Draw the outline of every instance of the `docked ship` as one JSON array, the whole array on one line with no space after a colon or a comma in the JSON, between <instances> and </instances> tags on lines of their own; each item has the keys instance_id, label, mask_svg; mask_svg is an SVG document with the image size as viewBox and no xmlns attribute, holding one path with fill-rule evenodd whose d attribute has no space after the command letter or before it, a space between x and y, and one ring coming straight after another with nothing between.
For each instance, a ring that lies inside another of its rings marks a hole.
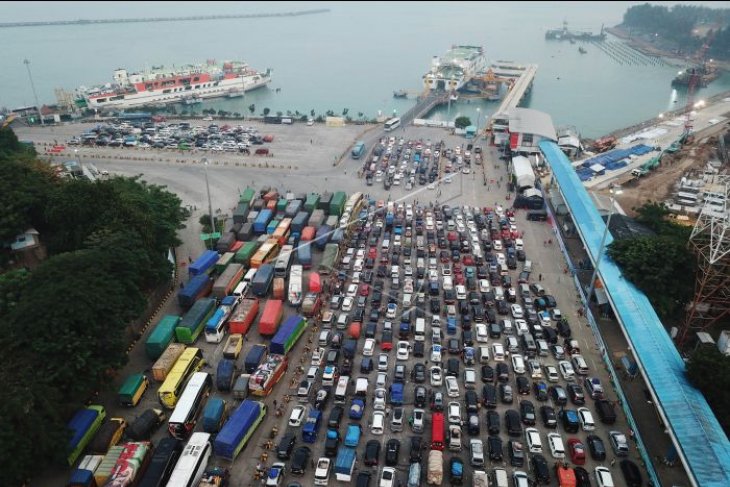
<instances>
[{"instance_id":1,"label":"docked ship","mask_svg":"<svg viewBox=\"0 0 730 487\"><path fill-rule=\"evenodd\" d=\"M112 83L90 88L81 87L77 91L79 106L102 110L111 109L123 109L148 105L157 106L175 103L194 104L204 99L229 96L263 87L271 82L271 69L261 72L251 69L246 63L235 61L227 61L219 64L209 59L205 65L188 65L180 67L167 68L160 66L138 73L130 73L125 69L118 69L114 71Z\"/></svg>"},{"instance_id":2,"label":"docked ship","mask_svg":"<svg viewBox=\"0 0 730 487\"><path fill-rule=\"evenodd\" d=\"M719 77L720 73L714 63L708 61L693 67L688 68L678 73L678 75L672 80L671 85L674 87L688 87L691 81L695 78L695 84L699 87L706 87L713 81Z\"/></svg>"},{"instance_id":3,"label":"docked ship","mask_svg":"<svg viewBox=\"0 0 730 487\"><path fill-rule=\"evenodd\" d=\"M549 29L545 32L545 40L568 40L572 43L577 40L584 41L603 41L607 38L603 25L598 35L588 31L583 31L569 30L567 21L564 21L562 28Z\"/></svg>"},{"instance_id":4,"label":"docked ship","mask_svg":"<svg viewBox=\"0 0 730 487\"><path fill-rule=\"evenodd\" d=\"M483 70L486 65L483 47L460 45L452 47L443 57L433 56L431 68L423 77L425 86L428 90L453 93L462 88L470 79Z\"/></svg>"}]
</instances>

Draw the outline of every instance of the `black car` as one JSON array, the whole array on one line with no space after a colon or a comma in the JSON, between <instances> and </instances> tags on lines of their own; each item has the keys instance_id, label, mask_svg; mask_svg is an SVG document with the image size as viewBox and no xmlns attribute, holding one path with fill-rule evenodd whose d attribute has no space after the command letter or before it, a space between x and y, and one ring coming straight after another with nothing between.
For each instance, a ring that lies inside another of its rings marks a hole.
<instances>
[{"instance_id":1,"label":"black car","mask_svg":"<svg viewBox=\"0 0 730 487\"><path fill-rule=\"evenodd\" d=\"M575 383L567 383L567 391L572 403L577 406L581 406L585 404L585 397L583 389L579 384Z\"/></svg>"},{"instance_id":2,"label":"black car","mask_svg":"<svg viewBox=\"0 0 730 487\"><path fill-rule=\"evenodd\" d=\"M369 472L363 471L359 471L356 480L355 487L370 487L371 480L373 475Z\"/></svg>"},{"instance_id":3,"label":"black car","mask_svg":"<svg viewBox=\"0 0 730 487\"><path fill-rule=\"evenodd\" d=\"M571 329L567 320L563 319L561 319L557 324L556 326L557 330L560 335L561 336L565 338L570 338L571 336Z\"/></svg>"},{"instance_id":4,"label":"black car","mask_svg":"<svg viewBox=\"0 0 730 487\"><path fill-rule=\"evenodd\" d=\"M466 424L467 424L467 431L469 435L474 436L478 436L480 433L480 423L478 415L473 412L469 412L468 416Z\"/></svg>"},{"instance_id":5,"label":"black car","mask_svg":"<svg viewBox=\"0 0 730 487\"><path fill-rule=\"evenodd\" d=\"M494 384L488 383L483 385L482 392L482 401L485 407L489 409L495 409L497 406L497 390Z\"/></svg>"},{"instance_id":6,"label":"black car","mask_svg":"<svg viewBox=\"0 0 730 487\"><path fill-rule=\"evenodd\" d=\"M282 437L278 444L277 449L277 458L281 460L288 460L291 456L294 446L296 442L296 435L293 433L288 433Z\"/></svg>"},{"instance_id":7,"label":"black car","mask_svg":"<svg viewBox=\"0 0 730 487\"><path fill-rule=\"evenodd\" d=\"M294 451L293 456L290 467L290 470L293 475L303 475L306 471L309 461L311 454L311 449L305 446L301 446Z\"/></svg>"},{"instance_id":8,"label":"black car","mask_svg":"<svg viewBox=\"0 0 730 487\"><path fill-rule=\"evenodd\" d=\"M533 383L533 387L535 396L538 401L548 401L548 387L546 383L542 381L538 381Z\"/></svg>"},{"instance_id":9,"label":"black car","mask_svg":"<svg viewBox=\"0 0 730 487\"><path fill-rule=\"evenodd\" d=\"M430 299L430 308L431 312L435 314L440 312L441 306L440 300L435 298L431 298L433 299Z\"/></svg>"},{"instance_id":10,"label":"black car","mask_svg":"<svg viewBox=\"0 0 730 487\"><path fill-rule=\"evenodd\" d=\"M497 379L499 382L506 383L509 379L509 369L506 363L502 362L498 362L496 367Z\"/></svg>"},{"instance_id":11,"label":"black car","mask_svg":"<svg viewBox=\"0 0 730 487\"><path fill-rule=\"evenodd\" d=\"M495 322L490 322L488 328L489 337L493 339L499 339L501 336L502 329L499 323ZM492 310L490 310L486 313L489 315ZM496 321L496 314L494 317ZM489 320L492 317L488 317Z\"/></svg>"},{"instance_id":12,"label":"black car","mask_svg":"<svg viewBox=\"0 0 730 487\"><path fill-rule=\"evenodd\" d=\"M489 453L489 457L491 461L502 461L503 457L503 443L499 436L489 436L487 442Z\"/></svg>"},{"instance_id":13,"label":"black car","mask_svg":"<svg viewBox=\"0 0 730 487\"><path fill-rule=\"evenodd\" d=\"M385 462L387 466L396 466L398 463L398 459L401 445L399 440L395 439L391 439L387 441L386 447Z\"/></svg>"},{"instance_id":14,"label":"black car","mask_svg":"<svg viewBox=\"0 0 730 487\"><path fill-rule=\"evenodd\" d=\"M590 476L587 470L581 467L578 466L574 467L574 471L576 479L576 487L591 487Z\"/></svg>"},{"instance_id":15,"label":"black car","mask_svg":"<svg viewBox=\"0 0 730 487\"><path fill-rule=\"evenodd\" d=\"M518 394L523 395L529 395L530 391L530 382L526 377L522 376L518 376L516 380Z\"/></svg>"},{"instance_id":16,"label":"black car","mask_svg":"<svg viewBox=\"0 0 730 487\"><path fill-rule=\"evenodd\" d=\"M489 435L499 435L501 428L499 412L492 410L488 410L486 415L487 427Z\"/></svg>"},{"instance_id":17,"label":"black car","mask_svg":"<svg viewBox=\"0 0 730 487\"><path fill-rule=\"evenodd\" d=\"M420 385L415 387L414 396L414 406L417 408L424 408L426 404L427 398L427 393L425 387Z\"/></svg>"},{"instance_id":18,"label":"black car","mask_svg":"<svg viewBox=\"0 0 730 487\"><path fill-rule=\"evenodd\" d=\"M550 308L555 308L557 305L555 298L551 295L545 295L541 296L545 301L547 307Z\"/></svg>"},{"instance_id":19,"label":"black car","mask_svg":"<svg viewBox=\"0 0 730 487\"><path fill-rule=\"evenodd\" d=\"M367 442L365 450L364 464L367 466L373 466L378 464L379 460L381 445L380 441L376 440L371 440Z\"/></svg>"},{"instance_id":20,"label":"black car","mask_svg":"<svg viewBox=\"0 0 730 487\"><path fill-rule=\"evenodd\" d=\"M411 373L412 380L417 383L424 383L426 379L426 371L424 363L416 363ZM416 407L422 407L421 405ZM420 343L419 341L415 343Z\"/></svg>"},{"instance_id":21,"label":"black car","mask_svg":"<svg viewBox=\"0 0 730 487\"><path fill-rule=\"evenodd\" d=\"M420 462L422 458L423 442L423 438L420 436L413 436L410 440L410 463L416 463Z\"/></svg>"},{"instance_id":22,"label":"black car","mask_svg":"<svg viewBox=\"0 0 730 487\"><path fill-rule=\"evenodd\" d=\"M602 461L606 459L606 450L605 445L601 438L596 435L591 434L587 436L586 440L590 454L593 459L597 461Z\"/></svg>"},{"instance_id":23,"label":"black car","mask_svg":"<svg viewBox=\"0 0 730 487\"><path fill-rule=\"evenodd\" d=\"M405 383L406 377L407 375L406 370L406 366L403 364L396 364L394 374L394 381L397 382Z\"/></svg>"},{"instance_id":24,"label":"black car","mask_svg":"<svg viewBox=\"0 0 730 487\"><path fill-rule=\"evenodd\" d=\"M534 473L536 482L539 484L550 484L550 476L548 464L544 456L538 453L534 453L531 458L532 464L532 470Z\"/></svg>"},{"instance_id":25,"label":"black car","mask_svg":"<svg viewBox=\"0 0 730 487\"><path fill-rule=\"evenodd\" d=\"M459 375L460 363L458 359L454 358L448 358L446 365L445 375L450 376L458 377Z\"/></svg>"},{"instance_id":26,"label":"black car","mask_svg":"<svg viewBox=\"0 0 730 487\"><path fill-rule=\"evenodd\" d=\"M454 338L452 338L448 340L448 342L447 349L448 347L448 352L455 355L460 353L461 351L461 346L458 339Z\"/></svg>"},{"instance_id":27,"label":"black car","mask_svg":"<svg viewBox=\"0 0 730 487\"><path fill-rule=\"evenodd\" d=\"M549 388L549 392L555 404L559 406L563 406L567 404L567 394L564 388L558 385L554 385ZM567 384L570 386L571 383Z\"/></svg>"},{"instance_id":28,"label":"black car","mask_svg":"<svg viewBox=\"0 0 730 487\"><path fill-rule=\"evenodd\" d=\"M328 417L328 424L327 422L328 427L334 429L338 429L344 415L344 408L339 405L335 405L331 410Z\"/></svg>"},{"instance_id":29,"label":"black car","mask_svg":"<svg viewBox=\"0 0 730 487\"><path fill-rule=\"evenodd\" d=\"M472 347L474 344L473 334L471 330L466 330L465 328L462 333L462 341L464 346Z\"/></svg>"},{"instance_id":30,"label":"black car","mask_svg":"<svg viewBox=\"0 0 730 487\"><path fill-rule=\"evenodd\" d=\"M627 485L629 487L642 487L642 478L640 470L636 464L630 460L625 459L620 462L620 467Z\"/></svg>"},{"instance_id":31,"label":"black car","mask_svg":"<svg viewBox=\"0 0 730 487\"><path fill-rule=\"evenodd\" d=\"M520 401L520 409L521 419L524 424L530 426L534 426L536 421L535 407L531 401L527 400Z\"/></svg>"},{"instance_id":32,"label":"black car","mask_svg":"<svg viewBox=\"0 0 730 487\"><path fill-rule=\"evenodd\" d=\"M550 406L545 405L540 407L540 411L543 424L546 428L550 428L553 429L557 428L557 416L555 410Z\"/></svg>"},{"instance_id":33,"label":"black car","mask_svg":"<svg viewBox=\"0 0 730 487\"><path fill-rule=\"evenodd\" d=\"M509 307L506 300L497 300L496 302L497 312L501 315L508 315L509 313Z\"/></svg>"},{"instance_id":34,"label":"black car","mask_svg":"<svg viewBox=\"0 0 730 487\"><path fill-rule=\"evenodd\" d=\"M481 378L482 382L486 383L490 382L494 382L495 376L495 372L493 368L489 365L482 365L480 370L481 372Z\"/></svg>"},{"instance_id":35,"label":"black car","mask_svg":"<svg viewBox=\"0 0 730 487\"><path fill-rule=\"evenodd\" d=\"M512 466L519 467L523 467L525 458L525 453L523 443L513 440L509 440L508 445L508 450L510 458L510 462Z\"/></svg>"},{"instance_id":36,"label":"black car","mask_svg":"<svg viewBox=\"0 0 730 487\"><path fill-rule=\"evenodd\" d=\"M505 413L505 422L508 433L508 435L514 437L518 437L522 435L522 428L520 420L520 415L517 411L512 409L508 409Z\"/></svg>"}]
</instances>

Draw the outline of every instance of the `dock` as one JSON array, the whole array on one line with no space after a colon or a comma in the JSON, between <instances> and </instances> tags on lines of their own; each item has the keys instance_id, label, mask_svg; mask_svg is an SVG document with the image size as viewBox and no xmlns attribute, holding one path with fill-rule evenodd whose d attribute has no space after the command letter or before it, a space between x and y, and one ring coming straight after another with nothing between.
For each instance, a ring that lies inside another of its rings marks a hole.
<instances>
[{"instance_id":1,"label":"dock","mask_svg":"<svg viewBox=\"0 0 730 487\"><path fill-rule=\"evenodd\" d=\"M502 113L516 107L520 104L527 93L531 90L534 79L536 75L538 66L535 63L522 66L516 65L505 65L495 70L495 74L505 77L513 77L517 74L517 79L512 87L502 101L498 109L495 113Z\"/></svg>"}]
</instances>

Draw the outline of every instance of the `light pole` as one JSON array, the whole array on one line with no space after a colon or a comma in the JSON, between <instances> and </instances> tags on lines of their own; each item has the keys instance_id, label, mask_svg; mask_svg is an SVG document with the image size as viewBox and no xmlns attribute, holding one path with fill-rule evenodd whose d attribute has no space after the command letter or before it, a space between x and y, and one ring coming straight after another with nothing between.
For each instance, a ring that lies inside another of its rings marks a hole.
<instances>
[{"instance_id":1,"label":"light pole","mask_svg":"<svg viewBox=\"0 0 730 487\"><path fill-rule=\"evenodd\" d=\"M481 110L478 106L476 109L478 117L477 119L476 130L476 138L478 141L479 135L479 130L481 119Z\"/></svg>"},{"instance_id":2,"label":"light pole","mask_svg":"<svg viewBox=\"0 0 730 487\"><path fill-rule=\"evenodd\" d=\"M619 186L611 184L609 190L611 195L610 200L610 210L606 225L601 241L594 271L591 277L588 295L589 303L595 289L595 281L596 281L601 261L605 247L605 243L609 230L611 219L614 213L614 209L616 196L622 194L622 190Z\"/></svg>"},{"instance_id":3,"label":"light pole","mask_svg":"<svg viewBox=\"0 0 730 487\"><path fill-rule=\"evenodd\" d=\"M206 187L207 195L209 210L209 214L211 229L211 234L215 232L216 228L215 227L215 222L213 217L212 206L209 184L207 166L208 168L208 162L207 158L202 158L201 162L203 163L205 176ZM212 234L209 239L212 249Z\"/></svg>"},{"instance_id":4,"label":"light pole","mask_svg":"<svg viewBox=\"0 0 730 487\"><path fill-rule=\"evenodd\" d=\"M24 59L23 62L26 66L28 73L31 86L35 101L36 106L40 120L41 125L45 125L41 111L41 109L34 84L30 68L30 62L28 59Z\"/></svg>"}]
</instances>

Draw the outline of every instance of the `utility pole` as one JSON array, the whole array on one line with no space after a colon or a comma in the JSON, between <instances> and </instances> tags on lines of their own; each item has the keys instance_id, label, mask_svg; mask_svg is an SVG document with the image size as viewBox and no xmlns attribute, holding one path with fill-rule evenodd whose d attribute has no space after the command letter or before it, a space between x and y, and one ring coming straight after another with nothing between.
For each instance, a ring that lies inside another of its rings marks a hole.
<instances>
[{"instance_id":1,"label":"utility pole","mask_svg":"<svg viewBox=\"0 0 730 487\"><path fill-rule=\"evenodd\" d=\"M209 215L211 227L211 234L216 233L215 221L213 215L211 198L209 184L207 166L208 168L208 162L207 158L203 158L201 162L202 162L204 166L205 178L209 211ZM209 240L212 250L212 234Z\"/></svg>"},{"instance_id":2,"label":"utility pole","mask_svg":"<svg viewBox=\"0 0 730 487\"><path fill-rule=\"evenodd\" d=\"M36 106L40 120L41 125L45 125L41 110L36 90L34 84L30 68L30 61L26 58L23 62L26 66L28 73L32 90L34 97Z\"/></svg>"}]
</instances>

